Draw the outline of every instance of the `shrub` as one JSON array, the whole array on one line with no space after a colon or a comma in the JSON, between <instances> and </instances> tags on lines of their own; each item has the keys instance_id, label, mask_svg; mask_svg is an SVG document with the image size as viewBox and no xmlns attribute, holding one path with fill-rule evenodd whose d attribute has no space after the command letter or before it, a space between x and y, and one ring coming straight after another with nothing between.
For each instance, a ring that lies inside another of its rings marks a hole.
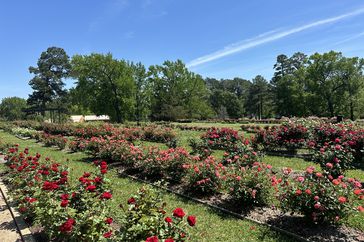
<instances>
[{"instance_id":1,"label":"shrub","mask_svg":"<svg viewBox=\"0 0 364 242\"><path fill-rule=\"evenodd\" d=\"M67 139L60 135L52 135L47 133L43 133L40 138L40 141L45 144L44 145L48 147L52 146L56 146L61 150L65 148L67 144Z\"/></svg>"},{"instance_id":2,"label":"shrub","mask_svg":"<svg viewBox=\"0 0 364 242\"><path fill-rule=\"evenodd\" d=\"M18 135L24 137L33 137L34 133L38 132L37 131L32 129L26 128L14 127L16 128L11 129L11 133L15 135Z\"/></svg>"},{"instance_id":3,"label":"shrub","mask_svg":"<svg viewBox=\"0 0 364 242\"><path fill-rule=\"evenodd\" d=\"M13 189L11 189L16 200L19 201L19 211L28 217L33 218L41 225L51 241L102 241L112 236L112 231L110 225L112 219L106 216L108 213L108 206L105 204L111 199L112 195L109 189L108 182L104 175L107 171L107 164L104 162L99 163L99 169L96 174L86 173L79 179L80 184L76 187L72 187L67 183L68 177L68 173L67 168L46 158L45 160L40 159L41 155L30 156L27 149L19 153L17 147L9 148L7 159L11 170L8 175L8 179Z\"/></svg>"},{"instance_id":4,"label":"shrub","mask_svg":"<svg viewBox=\"0 0 364 242\"><path fill-rule=\"evenodd\" d=\"M255 148L262 146L264 150L275 150L285 148L290 152L294 152L305 145L307 140L309 136L308 129L303 126L299 124L289 123L289 124L278 126L271 127L263 130L257 133L254 139Z\"/></svg>"},{"instance_id":5,"label":"shrub","mask_svg":"<svg viewBox=\"0 0 364 242\"><path fill-rule=\"evenodd\" d=\"M175 149L171 148L167 150L161 150L155 147L150 147L145 156L143 160L139 160L138 166L149 176L160 178L166 178L174 180L179 181L181 177L185 174L185 169L183 168L183 164L190 163L191 158L187 151L183 148L177 148Z\"/></svg>"},{"instance_id":6,"label":"shrub","mask_svg":"<svg viewBox=\"0 0 364 242\"><path fill-rule=\"evenodd\" d=\"M132 242L137 241L167 241L167 239L172 239L172 241L185 241L190 237L188 233L188 227L195 226L196 220L195 216L191 215L187 216L182 208L176 208L171 216L168 216L166 210L165 212L166 203L163 202L161 194L156 190L149 187L142 187L137 194L129 198L127 207L125 209L124 205L120 205L126 213L122 217L120 224L120 229L117 236L120 241L128 241Z\"/></svg>"},{"instance_id":7,"label":"shrub","mask_svg":"<svg viewBox=\"0 0 364 242\"><path fill-rule=\"evenodd\" d=\"M312 157L312 160L320 165L323 170L327 173L336 178L337 177L344 174L347 169L351 168L354 158L350 148L346 148L339 144L331 144L333 145L324 146L318 150L315 150Z\"/></svg>"},{"instance_id":8,"label":"shrub","mask_svg":"<svg viewBox=\"0 0 364 242\"><path fill-rule=\"evenodd\" d=\"M232 173L229 174L225 184L226 188L233 199L239 202L243 206L261 205L265 205L269 204L272 191L271 186L276 184L272 183L271 180L272 173L271 172L271 166L256 162L251 166L243 167L236 169L231 170Z\"/></svg>"},{"instance_id":9,"label":"shrub","mask_svg":"<svg viewBox=\"0 0 364 242\"><path fill-rule=\"evenodd\" d=\"M283 181L280 186L279 199L281 208L285 211L298 212L302 214L312 223L327 223L336 224L347 218L348 215L358 210L354 205L364 191L361 188L361 183L354 179L341 176L337 179L332 179L332 177L323 176L321 173L315 172L313 167L308 167L304 175L294 178L289 178L289 170L284 172Z\"/></svg>"},{"instance_id":10,"label":"shrub","mask_svg":"<svg viewBox=\"0 0 364 242\"><path fill-rule=\"evenodd\" d=\"M192 150L191 154L195 155L199 155L201 159L204 159L211 155L213 151L211 149L204 141L202 141L195 139L192 138L188 140L189 144L189 145L192 149Z\"/></svg>"},{"instance_id":11,"label":"shrub","mask_svg":"<svg viewBox=\"0 0 364 242\"><path fill-rule=\"evenodd\" d=\"M192 191L199 193L206 194L213 194L221 190L223 180L226 179L225 170L226 169L221 163L217 163L214 157L210 156L205 159L197 163L187 164L183 166L188 170L186 178L187 188Z\"/></svg>"},{"instance_id":12,"label":"shrub","mask_svg":"<svg viewBox=\"0 0 364 242\"><path fill-rule=\"evenodd\" d=\"M211 129L201 136L201 138L209 148L214 149L229 150L234 150L237 143L242 141L242 137L238 136L238 131L232 129L226 128L216 129L218 128L211 128Z\"/></svg>"},{"instance_id":13,"label":"shrub","mask_svg":"<svg viewBox=\"0 0 364 242\"><path fill-rule=\"evenodd\" d=\"M251 165L255 163L256 162L260 161L260 157L258 155L250 145L248 140L247 141L246 139L244 143L240 142L241 143L236 144L235 149L230 151L225 152L222 161L224 165L231 166L242 167Z\"/></svg>"}]
</instances>

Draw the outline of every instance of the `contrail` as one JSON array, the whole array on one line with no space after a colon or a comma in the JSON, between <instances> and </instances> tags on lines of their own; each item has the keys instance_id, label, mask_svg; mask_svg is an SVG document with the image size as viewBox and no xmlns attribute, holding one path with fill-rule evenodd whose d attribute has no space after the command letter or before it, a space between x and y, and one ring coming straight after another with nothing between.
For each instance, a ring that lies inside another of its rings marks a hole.
<instances>
[{"instance_id":1,"label":"contrail","mask_svg":"<svg viewBox=\"0 0 364 242\"><path fill-rule=\"evenodd\" d=\"M358 38L364 36L364 32L362 32L360 33L355 35L347 38L343 40L337 42L333 44L334 46L337 45L347 42L351 40L357 39Z\"/></svg>"},{"instance_id":2,"label":"contrail","mask_svg":"<svg viewBox=\"0 0 364 242\"><path fill-rule=\"evenodd\" d=\"M344 14L338 16L325 19L314 22L301 26L287 30L279 32L275 31L271 31L267 33L259 35L253 38L249 39L236 43L227 46L222 49L212 53L195 59L187 63L187 67L194 67L235 53L248 49L252 48L259 45L277 40L296 33L315 27L335 22L354 16L364 13L364 8L360 8L360 9Z\"/></svg>"}]
</instances>

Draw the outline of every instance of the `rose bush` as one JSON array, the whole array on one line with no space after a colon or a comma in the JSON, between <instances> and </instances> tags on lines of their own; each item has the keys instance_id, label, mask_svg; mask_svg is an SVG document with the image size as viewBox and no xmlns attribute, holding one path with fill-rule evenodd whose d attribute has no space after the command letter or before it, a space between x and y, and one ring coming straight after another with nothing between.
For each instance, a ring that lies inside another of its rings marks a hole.
<instances>
[{"instance_id":1,"label":"rose bush","mask_svg":"<svg viewBox=\"0 0 364 242\"><path fill-rule=\"evenodd\" d=\"M320 173L315 171L313 167L308 167L304 175L293 178L289 176L290 170L285 170L284 172L283 181L280 183L278 197L281 207L284 211L297 212L303 214L311 223L327 223L336 224L341 222L347 218L352 213L359 210L354 204L361 199L363 199L363 190L360 182L354 179L341 176L339 178L335 179L329 176L327 177Z\"/></svg>"},{"instance_id":2,"label":"rose bush","mask_svg":"<svg viewBox=\"0 0 364 242\"><path fill-rule=\"evenodd\" d=\"M121 241L128 241L132 242L137 241L184 241L190 238L188 231L189 227L195 226L196 222L196 217L192 215L187 215L185 211L181 208L176 208L170 216L166 211L166 203L163 202L161 193L150 187L142 187L135 196L134 195L128 199L128 206L120 205L125 212L122 217L120 224L120 229L117 234L118 239Z\"/></svg>"},{"instance_id":3,"label":"rose bush","mask_svg":"<svg viewBox=\"0 0 364 242\"><path fill-rule=\"evenodd\" d=\"M271 200L273 190L271 188L272 186L276 186L275 178L273 177L271 169L272 167L263 163L256 162L250 166L237 168L229 169L228 174L228 178L225 183L226 190L228 191L232 198L232 199L237 201L243 207L247 207L255 205L268 205Z\"/></svg>"}]
</instances>

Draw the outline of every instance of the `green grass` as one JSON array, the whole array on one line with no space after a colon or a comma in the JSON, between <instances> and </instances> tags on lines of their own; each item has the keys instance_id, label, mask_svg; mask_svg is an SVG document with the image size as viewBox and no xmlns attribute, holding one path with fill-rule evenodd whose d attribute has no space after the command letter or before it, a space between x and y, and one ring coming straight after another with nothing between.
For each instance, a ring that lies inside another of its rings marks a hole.
<instances>
[{"instance_id":1,"label":"green grass","mask_svg":"<svg viewBox=\"0 0 364 242\"><path fill-rule=\"evenodd\" d=\"M265 155L262 160L263 162L271 165L276 168L290 167L294 170L300 170L304 171L308 166L312 166L316 168L316 170L321 170L319 165L313 162L307 161L303 159L299 158L292 158L275 156Z\"/></svg>"},{"instance_id":2,"label":"green grass","mask_svg":"<svg viewBox=\"0 0 364 242\"><path fill-rule=\"evenodd\" d=\"M169 194L165 194L164 199L168 205L168 212L177 207L181 207L185 209L187 213L196 215L198 223L195 228L191 229L192 241L284 241L295 241L286 236L271 230L267 227L258 225L247 220L238 219L216 211L204 205ZM70 169L70 182L73 183L86 171L91 171L95 169L93 165L84 160L91 161L84 153L69 153L52 148L44 147L32 140L21 140L9 134L0 131L0 140L11 143L18 143L21 148L28 147L32 153L38 152L44 156L47 156L56 161L67 165ZM112 217L117 221L120 216L120 212L119 203L126 204L126 200L140 188L142 184L126 178L119 177L115 170L111 170L106 176L111 180L111 185L114 195L111 204Z\"/></svg>"}]
</instances>

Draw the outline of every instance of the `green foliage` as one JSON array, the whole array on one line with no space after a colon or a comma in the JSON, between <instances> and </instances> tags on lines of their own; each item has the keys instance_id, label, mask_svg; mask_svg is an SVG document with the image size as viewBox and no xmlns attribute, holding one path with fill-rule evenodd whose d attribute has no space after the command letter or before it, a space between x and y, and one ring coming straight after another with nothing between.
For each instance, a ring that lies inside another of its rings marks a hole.
<instances>
[{"instance_id":1,"label":"green foliage","mask_svg":"<svg viewBox=\"0 0 364 242\"><path fill-rule=\"evenodd\" d=\"M232 169L233 172L229 174L229 179L226 180L225 184L226 188L229 192L233 199L239 202L243 206L241 207L256 205L268 205L271 199L272 195L272 191L271 186L276 184L272 184L271 179L271 166L268 166L262 163L256 163L250 167L242 167L238 169Z\"/></svg>"},{"instance_id":2,"label":"green foliage","mask_svg":"<svg viewBox=\"0 0 364 242\"><path fill-rule=\"evenodd\" d=\"M247 100L246 107L248 112L255 117L260 118L258 119L270 117L272 116L273 107L272 96L270 91L271 87L270 85L265 78L259 75L252 80L252 84L249 89L248 99Z\"/></svg>"},{"instance_id":3,"label":"green foliage","mask_svg":"<svg viewBox=\"0 0 364 242\"><path fill-rule=\"evenodd\" d=\"M8 120L17 120L24 119L25 115L22 111L22 109L27 107L27 104L25 99L17 97L6 97L8 98L3 98L0 104L0 117L5 119Z\"/></svg>"},{"instance_id":4,"label":"green foliage","mask_svg":"<svg viewBox=\"0 0 364 242\"><path fill-rule=\"evenodd\" d=\"M354 179L341 177L337 179L330 179L318 172L315 173L313 167L308 167L306 170L305 175L294 178L289 178L290 169L283 170L285 175L281 183L279 197L281 208L285 211L298 212L302 214L312 223L328 223L335 224L340 223L346 219L349 215L362 208L362 207L355 208L355 204L360 198L361 192L361 184Z\"/></svg>"},{"instance_id":5,"label":"green foliage","mask_svg":"<svg viewBox=\"0 0 364 242\"><path fill-rule=\"evenodd\" d=\"M89 109L97 115L106 114L110 116L112 120L120 123L124 120L133 116L135 103L135 83L133 77L133 70L129 63L123 60L114 59L111 54L93 54L89 55L74 55L71 62L72 66L72 76L78 80L72 94L83 98L78 99L79 103L78 104Z\"/></svg>"},{"instance_id":6,"label":"green foliage","mask_svg":"<svg viewBox=\"0 0 364 242\"><path fill-rule=\"evenodd\" d=\"M150 187L145 186L139 189L138 193L128 199L128 204L126 208L122 205L120 205L123 209L125 213L120 222L120 229L118 236L120 241L134 242L135 241L145 241L147 238L154 237L161 240L168 239L173 239L173 241L184 241L189 238L188 231L188 227L185 218L185 213L182 208L178 208L173 211L173 216L167 216L165 211L166 207L166 203L164 203L160 192ZM191 227L195 225L191 219L192 216L188 216L187 219Z\"/></svg>"},{"instance_id":7,"label":"green foliage","mask_svg":"<svg viewBox=\"0 0 364 242\"><path fill-rule=\"evenodd\" d=\"M152 90L151 105L151 118L154 120L174 120L188 118L194 118L203 119L209 117L211 114L211 109L207 103L208 93L205 83L201 76L189 71L181 61L177 60L176 62L166 61L161 66L157 65L149 67L149 82Z\"/></svg>"},{"instance_id":8,"label":"green foliage","mask_svg":"<svg viewBox=\"0 0 364 242\"><path fill-rule=\"evenodd\" d=\"M48 104L52 103L55 99L64 97L67 93L64 88L65 84L63 81L63 79L69 76L70 68L69 58L65 51L61 48L55 47L49 47L46 51L42 52L42 53L37 63L37 67L29 67L29 72L35 75L29 82L29 84L34 91L28 98L28 104L32 106L45 109ZM46 114L42 111L43 116Z\"/></svg>"}]
</instances>

